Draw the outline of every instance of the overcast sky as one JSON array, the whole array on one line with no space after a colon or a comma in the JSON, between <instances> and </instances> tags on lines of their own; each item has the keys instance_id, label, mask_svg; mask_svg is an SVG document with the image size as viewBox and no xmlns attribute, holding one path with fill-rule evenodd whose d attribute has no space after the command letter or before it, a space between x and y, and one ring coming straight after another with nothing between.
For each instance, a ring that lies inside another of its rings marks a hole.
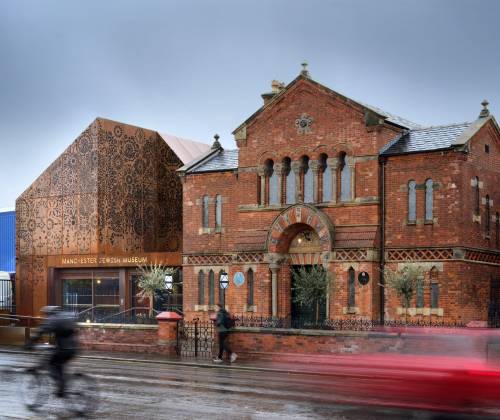
<instances>
[{"instance_id":1,"label":"overcast sky","mask_svg":"<svg viewBox=\"0 0 500 420\"><path fill-rule=\"evenodd\" d=\"M350 97L376 106L424 125L436 125L474 120L480 112L482 99L489 99L491 112L500 114L500 0L381 0L375 1L337 0L167 1L139 0L94 1L0 0L0 208L14 206L15 200L52 161L98 116L210 143L214 133L219 133L224 147L235 148L231 132L262 104L260 94L269 90L272 79L289 82L299 74L301 61L307 60L312 78Z\"/></svg>"}]
</instances>

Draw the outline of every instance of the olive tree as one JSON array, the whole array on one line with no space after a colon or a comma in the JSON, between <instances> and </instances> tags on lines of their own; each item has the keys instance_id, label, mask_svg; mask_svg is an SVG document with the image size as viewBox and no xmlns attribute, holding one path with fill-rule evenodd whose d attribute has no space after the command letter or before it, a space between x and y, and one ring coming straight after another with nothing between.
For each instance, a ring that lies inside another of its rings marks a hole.
<instances>
[{"instance_id":1,"label":"olive tree","mask_svg":"<svg viewBox=\"0 0 500 420\"><path fill-rule=\"evenodd\" d=\"M148 266L139 266L139 277L137 285L139 289L137 296L141 299L147 298L149 301L149 317L153 317L154 301L155 296L166 289L165 280L165 275L171 275L173 276L176 270L175 268L166 267L160 264L155 263Z\"/></svg>"},{"instance_id":2,"label":"olive tree","mask_svg":"<svg viewBox=\"0 0 500 420\"><path fill-rule=\"evenodd\" d=\"M384 277L386 286L395 292L398 297L402 298L402 301L405 314L405 322L407 322L407 318L408 308L410 307L411 301L418 288L422 285L424 274L424 269L420 266L416 264L408 264L396 270L393 270L388 267L384 267Z\"/></svg>"},{"instance_id":3,"label":"olive tree","mask_svg":"<svg viewBox=\"0 0 500 420\"><path fill-rule=\"evenodd\" d=\"M331 279L330 273L320 265L316 265L309 267L301 266L299 269L292 272L293 280L294 302L304 306L310 306L315 305L315 311L316 323L319 323L319 307L321 300L325 299L328 293L330 287Z\"/></svg>"}]
</instances>

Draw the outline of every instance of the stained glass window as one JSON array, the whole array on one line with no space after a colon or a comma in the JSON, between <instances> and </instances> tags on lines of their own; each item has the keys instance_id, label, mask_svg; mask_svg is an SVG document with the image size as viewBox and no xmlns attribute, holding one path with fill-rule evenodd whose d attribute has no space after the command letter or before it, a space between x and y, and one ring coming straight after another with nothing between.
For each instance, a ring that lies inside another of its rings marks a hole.
<instances>
[{"instance_id":1,"label":"stained glass window","mask_svg":"<svg viewBox=\"0 0 500 420\"><path fill-rule=\"evenodd\" d=\"M427 179L425 183L425 220L428 221L432 221L433 219L433 183L432 179Z\"/></svg>"},{"instance_id":2,"label":"stained glass window","mask_svg":"<svg viewBox=\"0 0 500 420\"><path fill-rule=\"evenodd\" d=\"M414 180L410 180L408 184L408 221L411 222L415 222L416 220L416 183Z\"/></svg>"}]
</instances>

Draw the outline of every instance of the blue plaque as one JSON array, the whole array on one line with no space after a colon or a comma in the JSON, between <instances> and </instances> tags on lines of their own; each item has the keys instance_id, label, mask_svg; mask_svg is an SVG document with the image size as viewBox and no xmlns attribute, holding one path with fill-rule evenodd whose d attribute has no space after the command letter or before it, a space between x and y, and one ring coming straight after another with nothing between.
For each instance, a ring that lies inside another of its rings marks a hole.
<instances>
[{"instance_id":1,"label":"blue plaque","mask_svg":"<svg viewBox=\"0 0 500 420\"><path fill-rule=\"evenodd\" d=\"M243 273L241 272L236 272L233 277L233 283L238 287L243 285L245 281L245 278Z\"/></svg>"}]
</instances>

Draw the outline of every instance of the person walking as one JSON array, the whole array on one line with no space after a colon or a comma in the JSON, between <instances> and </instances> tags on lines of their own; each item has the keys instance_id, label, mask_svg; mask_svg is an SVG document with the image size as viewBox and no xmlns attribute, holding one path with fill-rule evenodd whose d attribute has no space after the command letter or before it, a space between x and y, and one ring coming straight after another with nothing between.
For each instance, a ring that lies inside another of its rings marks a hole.
<instances>
[{"instance_id":1,"label":"person walking","mask_svg":"<svg viewBox=\"0 0 500 420\"><path fill-rule=\"evenodd\" d=\"M225 349L226 354L230 356L230 361L231 363L235 362L237 358L237 354L231 350L227 342L227 338L229 331L233 325L233 321L229 313L223 308L219 305L215 305L218 307L218 311L216 315L215 324L216 329L218 336L219 346L219 350L218 357L212 360L216 363L221 363L223 360L223 355Z\"/></svg>"}]
</instances>

